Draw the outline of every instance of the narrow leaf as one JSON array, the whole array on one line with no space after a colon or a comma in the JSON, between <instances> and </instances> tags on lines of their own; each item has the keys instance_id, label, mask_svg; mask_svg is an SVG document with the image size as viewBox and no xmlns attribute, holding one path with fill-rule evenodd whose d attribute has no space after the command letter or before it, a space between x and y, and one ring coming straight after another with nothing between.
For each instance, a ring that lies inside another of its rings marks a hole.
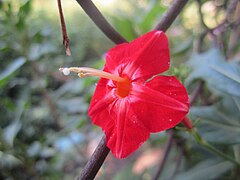
<instances>
[{"instance_id":1,"label":"narrow leaf","mask_svg":"<svg viewBox=\"0 0 240 180\"><path fill-rule=\"evenodd\" d=\"M26 59L24 57L20 57L16 59L0 74L0 87L4 86L15 72L26 62Z\"/></svg>"}]
</instances>

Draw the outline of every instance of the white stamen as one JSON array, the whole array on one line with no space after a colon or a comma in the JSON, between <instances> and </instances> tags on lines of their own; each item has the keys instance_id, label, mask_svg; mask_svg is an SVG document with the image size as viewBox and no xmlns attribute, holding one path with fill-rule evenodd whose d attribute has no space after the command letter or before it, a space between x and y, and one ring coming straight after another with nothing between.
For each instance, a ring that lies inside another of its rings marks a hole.
<instances>
[{"instance_id":1,"label":"white stamen","mask_svg":"<svg viewBox=\"0 0 240 180\"><path fill-rule=\"evenodd\" d=\"M63 68L62 70L63 74L67 76L68 74L69 76L70 72L69 68Z\"/></svg>"},{"instance_id":2,"label":"white stamen","mask_svg":"<svg viewBox=\"0 0 240 180\"><path fill-rule=\"evenodd\" d=\"M59 68L59 72L60 71L65 75L69 75L71 71L72 72L73 72L77 73L80 78L82 78L88 76L96 76L104 78L113 80L117 82L125 82L126 80L126 79L110 73L103 71L91 68L85 67L72 67L68 68L67 67L63 68Z\"/></svg>"}]
</instances>

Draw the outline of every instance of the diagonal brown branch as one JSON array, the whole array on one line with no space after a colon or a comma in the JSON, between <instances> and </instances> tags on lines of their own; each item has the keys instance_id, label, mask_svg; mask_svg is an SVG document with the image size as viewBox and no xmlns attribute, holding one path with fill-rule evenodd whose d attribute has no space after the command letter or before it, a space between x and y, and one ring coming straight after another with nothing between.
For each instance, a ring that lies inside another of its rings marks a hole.
<instances>
[{"instance_id":1,"label":"diagonal brown branch","mask_svg":"<svg viewBox=\"0 0 240 180\"><path fill-rule=\"evenodd\" d=\"M101 13L93 3L91 0L76 0L78 3L86 13L98 27L107 37L115 43L118 44L126 42L126 40L111 26Z\"/></svg>"},{"instance_id":2,"label":"diagonal brown branch","mask_svg":"<svg viewBox=\"0 0 240 180\"><path fill-rule=\"evenodd\" d=\"M110 150L109 149L106 145L105 135L101 140L94 152L90 159L87 163L79 176L78 176L77 180L93 180L96 175L98 171L102 165Z\"/></svg>"},{"instance_id":3,"label":"diagonal brown branch","mask_svg":"<svg viewBox=\"0 0 240 180\"><path fill-rule=\"evenodd\" d=\"M173 23L176 18L180 13L188 1L189 0L175 0L172 4L168 11L162 18L155 28L156 30L160 30L165 32L171 25Z\"/></svg>"}]
</instances>

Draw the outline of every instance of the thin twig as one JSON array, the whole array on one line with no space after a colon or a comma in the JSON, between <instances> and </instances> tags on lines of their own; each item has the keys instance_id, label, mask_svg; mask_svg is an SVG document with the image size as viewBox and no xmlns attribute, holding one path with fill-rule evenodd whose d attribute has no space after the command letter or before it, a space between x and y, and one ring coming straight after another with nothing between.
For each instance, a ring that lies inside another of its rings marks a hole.
<instances>
[{"instance_id":1,"label":"thin twig","mask_svg":"<svg viewBox=\"0 0 240 180\"><path fill-rule=\"evenodd\" d=\"M202 7L202 5L201 0L197 0L198 6L198 13L200 17L200 20L202 25L205 29L210 30L208 26L206 24L204 20L204 16L201 9Z\"/></svg>"},{"instance_id":2,"label":"thin twig","mask_svg":"<svg viewBox=\"0 0 240 180\"><path fill-rule=\"evenodd\" d=\"M81 172L81 173L77 178L77 180L90 180L94 179L94 178L101 167L110 150L109 149L106 145L105 135L101 140L94 152L90 159L89 160L86 165Z\"/></svg>"},{"instance_id":3,"label":"thin twig","mask_svg":"<svg viewBox=\"0 0 240 180\"><path fill-rule=\"evenodd\" d=\"M195 130L197 129L193 129L189 131L188 131L194 138L197 143L201 145L203 145L201 146L207 149L214 154L218 155L220 157L233 163L238 166L240 166L240 162L235 159L227 154L224 153L218 149L217 149L202 138L200 134Z\"/></svg>"},{"instance_id":4,"label":"thin twig","mask_svg":"<svg viewBox=\"0 0 240 180\"><path fill-rule=\"evenodd\" d=\"M233 50L237 47L239 40L240 32L240 28L239 26L235 26L235 28L233 25L232 29L231 33L230 33L228 45L227 52L227 57L231 57L233 52L235 51ZM239 16L240 18L240 1L236 0L235 1L231 1L233 2L229 5L229 8L228 8L226 17L230 17L229 20L230 22L231 20L231 16L230 16L234 11L234 16L232 16L232 20L233 18L235 22L238 19L240 19Z\"/></svg>"},{"instance_id":5,"label":"thin twig","mask_svg":"<svg viewBox=\"0 0 240 180\"><path fill-rule=\"evenodd\" d=\"M115 43L118 44L126 42L126 40L112 27L104 17L91 0L76 0L78 3L86 13L99 28L100 29L101 29L104 34Z\"/></svg>"},{"instance_id":6,"label":"thin twig","mask_svg":"<svg viewBox=\"0 0 240 180\"><path fill-rule=\"evenodd\" d=\"M202 34L200 38L202 38L199 40L203 40L204 37L209 33L213 39L214 45L219 48L222 49L224 49L224 45L222 40L221 40L223 32L225 32L227 28L232 28L236 27L237 24L238 26L238 20L232 21L231 18L233 13L236 8L237 4L239 0L234 0L230 1L226 11L225 17L223 21L215 27L213 28L209 28L206 24L204 20L204 16L201 9L202 8L202 4L201 0L196 0L198 4L198 12L200 19L201 23L205 30ZM199 47L198 48L199 50Z\"/></svg>"},{"instance_id":7,"label":"thin twig","mask_svg":"<svg viewBox=\"0 0 240 180\"><path fill-rule=\"evenodd\" d=\"M54 128L58 131L62 129L63 127L59 113L58 114L56 105L49 95L49 92L44 88L45 89L41 89L41 92L47 104L54 122ZM41 76L41 72L38 66L34 61L31 65L34 70L34 75L37 80L39 80Z\"/></svg>"},{"instance_id":8,"label":"thin twig","mask_svg":"<svg viewBox=\"0 0 240 180\"><path fill-rule=\"evenodd\" d=\"M158 180L160 176L166 162L168 156L170 152L171 146L172 148L173 140L173 130L169 129L171 130L168 130L168 133L169 137L167 143L165 144L164 151L161 157L162 157L162 158L159 165L158 169L154 177L153 176L153 180Z\"/></svg>"},{"instance_id":9,"label":"thin twig","mask_svg":"<svg viewBox=\"0 0 240 180\"><path fill-rule=\"evenodd\" d=\"M197 38L197 42L194 44L194 48L193 52L200 53L203 51L202 46L203 48L204 38L207 36L208 32L206 29L205 31L200 34L198 40Z\"/></svg>"},{"instance_id":10,"label":"thin twig","mask_svg":"<svg viewBox=\"0 0 240 180\"><path fill-rule=\"evenodd\" d=\"M189 0L175 0L172 4L167 13L163 16L161 20L157 25L155 28L156 30L160 30L165 32L171 25L173 23L176 18L180 13L188 1Z\"/></svg>"},{"instance_id":11,"label":"thin twig","mask_svg":"<svg viewBox=\"0 0 240 180\"><path fill-rule=\"evenodd\" d=\"M239 2L239 0L230 0L229 3L229 4L226 11L226 15L225 16L228 21L231 21L232 16L234 13L236 9Z\"/></svg>"},{"instance_id":12,"label":"thin twig","mask_svg":"<svg viewBox=\"0 0 240 180\"><path fill-rule=\"evenodd\" d=\"M218 44L217 36L215 35L213 29L210 29L206 24L204 20L204 16L202 10L202 1L200 0L196 0L198 5L198 12L200 19L202 25L205 30L205 32L203 32L202 37L203 39L209 32L211 36L212 36L214 44L218 47L218 45L220 48L220 44L219 46ZM201 39L201 36L200 37Z\"/></svg>"},{"instance_id":13,"label":"thin twig","mask_svg":"<svg viewBox=\"0 0 240 180\"><path fill-rule=\"evenodd\" d=\"M198 96L202 90L204 82L202 81L198 82L198 83L195 87L190 97L190 101L189 99L190 102L190 105L192 105L196 100Z\"/></svg>"},{"instance_id":14,"label":"thin twig","mask_svg":"<svg viewBox=\"0 0 240 180\"><path fill-rule=\"evenodd\" d=\"M61 0L56 1L58 2L58 6L60 18L61 25L62 31L63 44L65 47L66 54L69 56L71 56L71 52L69 44L69 40L66 27L63 13L61 2Z\"/></svg>"},{"instance_id":15,"label":"thin twig","mask_svg":"<svg viewBox=\"0 0 240 180\"><path fill-rule=\"evenodd\" d=\"M178 153L178 154L176 158L176 162L174 170L170 178L168 179L173 180L178 171L178 170L180 166L183 154L183 152L181 151L179 152Z\"/></svg>"},{"instance_id":16,"label":"thin twig","mask_svg":"<svg viewBox=\"0 0 240 180\"><path fill-rule=\"evenodd\" d=\"M55 129L58 131L62 129L63 127L62 123L61 122L59 113L57 112L57 108L55 103L53 101L49 95L48 91L46 89L42 89L41 91L43 94L45 101L46 101L52 116L54 121Z\"/></svg>"}]
</instances>

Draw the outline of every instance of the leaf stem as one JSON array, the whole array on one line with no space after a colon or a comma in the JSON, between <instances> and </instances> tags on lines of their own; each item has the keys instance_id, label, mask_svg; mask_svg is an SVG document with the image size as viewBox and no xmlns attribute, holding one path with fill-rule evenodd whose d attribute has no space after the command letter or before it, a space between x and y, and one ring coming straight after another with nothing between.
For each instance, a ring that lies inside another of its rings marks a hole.
<instances>
[{"instance_id":1,"label":"leaf stem","mask_svg":"<svg viewBox=\"0 0 240 180\"><path fill-rule=\"evenodd\" d=\"M227 155L228 154L225 154L217 149L202 138L198 132L194 129L192 129L188 131L195 139L197 143L201 145L213 153L229 161L230 161L238 166L240 166L240 162L239 162L232 157Z\"/></svg>"}]
</instances>

